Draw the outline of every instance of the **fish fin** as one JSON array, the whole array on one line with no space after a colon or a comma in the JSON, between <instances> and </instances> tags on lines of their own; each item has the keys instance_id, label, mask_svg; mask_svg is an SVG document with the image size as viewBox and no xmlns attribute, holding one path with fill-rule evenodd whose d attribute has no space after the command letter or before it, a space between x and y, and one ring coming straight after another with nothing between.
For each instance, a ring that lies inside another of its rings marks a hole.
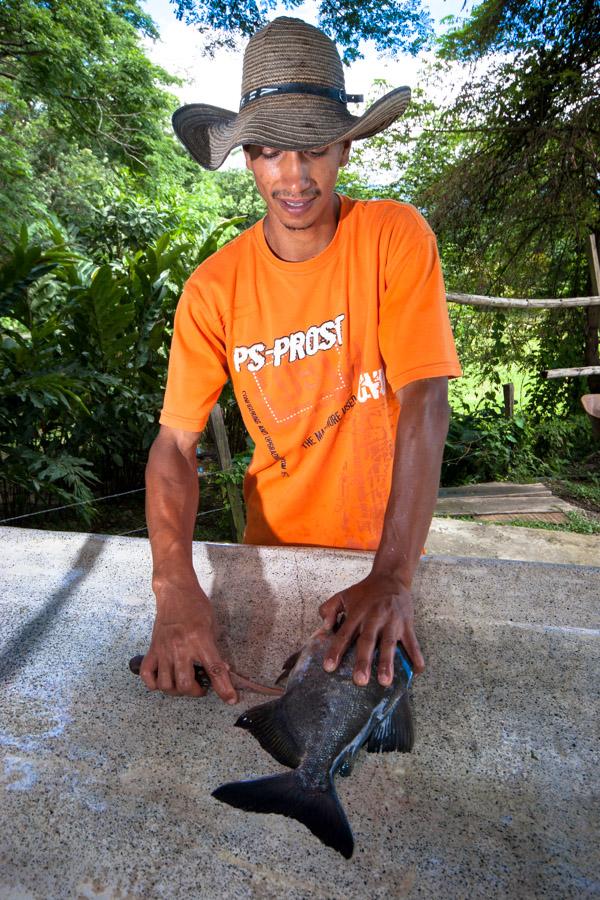
<instances>
[{"instance_id":1,"label":"fish fin","mask_svg":"<svg viewBox=\"0 0 600 900\"><path fill-rule=\"evenodd\" d=\"M241 715L236 722L236 726L247 730L257 739L259 743L275 760L288 767L295 768L300 764L301 752L297 745L295 738L290 734L281 702L276 700L251 708Z\"/></svg>"},{"instance_id":2,"label":"fish fin","mask_svg":"<svg viewBox=\"0 0 600 900\"><path fill-rule=\"evenodd\" d=\"M278 684L285 680L289 675L295 666L300 656L302 648L289 656L286 660L283 665L281 674L277 679L275 683Z\"/></svg>"},{"instance_id":3,"label":"fish fin","mask_svg":"<svg viewBox=\"0 0 600 900\"><path fill-rule=\"evenodd\" d=\"M216 799L247 812L274 813L293 818L305 825L322 843L336 850L348 859L353 855L354 842L351 829L332 782L326 790L305 787L297 771L273 776L252 780L228 783L217 788L212 794Z\"/></svg>"},{"instance_id":4,"label":"fish fin","mask_svg":"<svg viewBox=\"0 0 600 900\"><path fill-rule=\"evenodd\" d=\"M354 766L355 758L354 754L350 754L345 757L338 767L337 772L341 777L348 777L352 774Z\"/></svg>"},{"instance_id":5,"label":"fish fin","mask_svg":"<svg viewBox=\"0 0 600 900\"><path fill-rule=\"evenodd\" d=\"M338 774L342 777L349 777L353 772L358 753L362 745L356 744L353 742L343 753L338 759L333 774Z\"/></svg>"},{"instance_id":6,"label":"fish fin","mask_svg":"<svg viewBox=\"0 0 600 900\"><path fill-rule=\"evenodd\" d=\"M406 692L400 699L389 714L383 719L371 733L366 744L367 752L411 752L414 742L414 731L409 696Z\"/></svg>"}]
</instances>

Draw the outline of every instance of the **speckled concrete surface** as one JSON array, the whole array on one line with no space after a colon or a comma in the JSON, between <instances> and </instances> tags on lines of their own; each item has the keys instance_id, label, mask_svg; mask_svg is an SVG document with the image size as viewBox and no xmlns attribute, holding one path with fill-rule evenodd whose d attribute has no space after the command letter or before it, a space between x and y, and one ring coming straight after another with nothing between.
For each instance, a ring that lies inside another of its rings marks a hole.
<instances>
[{"instance_id":1,"label":"speckled concrete surface","mask_svg":"<svg viewBox=\"0 0 600 900\"><path fill-rule=\"evenodd\" d=\"M486 524L442 517L434 517L427 541L427 552L434 555L471 556L498 559L506 559L600 566L600 536L554 531L548 529Z\"/></svg>"},{"instance_id":2,"label":"speckled concrete surface","mask_svg":"<svg viewBox=\"0 0 600 900\"><path fill-rule=\"evenodd\" d=\"M412 756L362 756L352 777L337 783L356 837L356 851L350 862L324 847L300 825L283 817L246 814L215 802L209 792L225 780L281 770L248 734L232 727L238 712L209 697L201 701L149 695L127 668L128 657L146 648L152 621L152 599L148 588L149 552L147 541L0 528L1 560L0 672L5 683L0 706L2 817L0 844L0 898L39 900L58 898L324 898L581 898L600 894L597 829L599 636L600 568L435 557L423 561L416 585L418 626L429 667L413 689L418 739ZM242 672L273 680L283 660L316 623L316 607L329 593L361 577L369 568L369 554L342 552L199 545L194 552L198 573L215 600L232 659ZM244 695L242 706L258 701L255 695Z\"/></svg>"}]
</instances>

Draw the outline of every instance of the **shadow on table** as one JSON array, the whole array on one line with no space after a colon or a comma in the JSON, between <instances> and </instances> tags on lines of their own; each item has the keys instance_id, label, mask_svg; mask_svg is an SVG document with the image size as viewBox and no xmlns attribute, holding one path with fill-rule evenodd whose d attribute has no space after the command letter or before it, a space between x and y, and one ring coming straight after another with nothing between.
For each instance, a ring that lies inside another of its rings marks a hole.
<instances>
[{"instance_id":1,"label":"shadow on table","mask_svg":"<svg viewBox=\"0 0 600 900\"><path fill-rule=\"evenodd\" d=\"M214 573L211 595L220 636L219 643L224 655L234 668L251 678L266 678L270 680L277 674L269 671L267 662L269 647L272 642L278 610L278 601L266 575L259 547L247 545L241 546L216 545L206 544L206 552Z\"/></svg>"},{"instance_id":2,"label":"shadow on table","mask_svg":"<svg viewBox=\"0 0 600 900\"><path fill-rule=\"evenodd\" d=\"M0 651L0 681L5 681L9 679L27 664L32 655L45 640L57 617L67 602L85 579L89 576L106 545L104 540L95 535L89 535L78 552L69 571L64 577L60 586L48 598L40 610L24 624Z\"/></svg>"}]
</instances>

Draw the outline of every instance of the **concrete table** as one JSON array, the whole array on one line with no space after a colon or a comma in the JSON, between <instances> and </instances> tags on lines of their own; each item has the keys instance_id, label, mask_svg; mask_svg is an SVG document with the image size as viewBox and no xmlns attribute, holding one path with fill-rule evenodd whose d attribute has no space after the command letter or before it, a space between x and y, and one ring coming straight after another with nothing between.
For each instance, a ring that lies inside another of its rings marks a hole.
<instances>
[{"instance_id":1,"label":"concrete table","mask_svg":"<svg viewBox=\"0 0 600 900\"><path fill-rule=\"evenodd\" d=\"M146 649L154 611L149 585L150 549L144 540L2 528L0 670L4 684L0 713L2 816L0 843L0 897L4 900L71 898L340 898L587 897L600 894L597 823L599 639L600 568L432 556L422 563L416 585L419 633L429 666L414 688L417 738L413 755L362 755L352 777L336 782L357 842L350 862L319 843L304 827L287 818L243 813L212 800L211 791L224 781L280 771L249 734L232 727L240 709L261 699L247 694L236 711L210 696L202 701L150 695L126 667L129 657ZM225 647L237 669L272 682L285 658L315 626L319 601L368 572L369 553L198 544L194 561L227 633Z\"/></svg>"}]
</instances>

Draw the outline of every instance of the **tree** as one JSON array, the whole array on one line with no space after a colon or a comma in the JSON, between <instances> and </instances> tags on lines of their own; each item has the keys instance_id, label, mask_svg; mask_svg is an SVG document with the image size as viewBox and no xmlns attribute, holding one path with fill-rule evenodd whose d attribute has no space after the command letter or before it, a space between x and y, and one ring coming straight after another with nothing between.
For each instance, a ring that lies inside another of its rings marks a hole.
<instances>
[{"instance_id":1,"label":"tree","mask_svg":"<svg viewBox=\"0 0 600 900\"><path fill-rule=\"evenodd\" d=\"M47 217L55 216L70 230L70 238L99 261L155 240L163 231L191 228L202 230L218 220L216 191L177 142L170 128L169 117L179 102L164 89L177 81L147 59L139 39L143 36L157 37L152 21L133 0L54 0L8 0L0 6L0 183L0 244L8 244L20 224L33 225L33 232L40 232Z\"/></svg>"},{"instance_id":2,"label":"tree","mask_svg":"<svg viewBox=\"0 0 600 900\"><path fill-rule=\"evenodd\" d=\"M362 56L359 45L361 40L372 40L379 51L391 53L402 51L415 54L429 45L432 35L431 17L419 0L319 0L319 27L342 47L344 63L348 63ZM278 0L239 0L235 3L225 4L211 0L172 0L178 18L196 26L205 39L205 51L212 54L219 47L234 47L238 38L249 37L266 24L278 6ZM282 5L291 12L301 5L302 0L282 0Z\"/></svg>"},{"instance_id":3,"label":"tree","mask_svg":"<svg viewBox=\"0 0 600 900\"><path fill-rule=\"evenodd\" d=\"M436 65L428 77L463 83L453 101L441 109L418 90L406 115L391 129L367 142L363 152L375 152L399 171L387 192L413 202L423 210L439 238L449 289L512 296L585 296L590 290L586 251L588 233L600 230L597 182L600 121L598 71L600 60L600 6L586 0L483 0L466 23L441 39ZM468 346L467 358L477 361L481 374L490 377L499 360L516 362L538 373L553 366L583 364L587 318L583 309L534 315L471 312L467 310L453 312L459 336ZM538 414L550 415L559 402L575 410L581 385L567 380L550 382L538 376L531 387Z\"/></svg>"},{"instance_id":4,"label":"tree","mask_svg":"<svg viewBox=\"0 0 600 900\"><path fill-rule=\"evenodd\" d=\"M467 248L466 232L480 231L475 253L496 262L491 288L508 282L514 292L545 293L551 296L592 293L585 250L589 234L600 232L600 205L597 192L600 76L600 8L594 0L488 0L477 7L468 23L441 40L443 57L473 63L495 54L485 74L466 83L452 112L459 117L468 143L445 186L445 198L436 205L435 217L453 230L455 242ZM582 364L586 345L589 362L598 362L598 319L594 312L577 311L543 317L538 343L529 358L540 370L562 364ZM559 394L577 400L578 386L564 382L551 385L541 380L535 390L540 407ZM487 224L484 237L475 222L481 214ZM600 377L590 378L590 389L600 392Z\"/></svg>"},{"instance_id":5,"label":"tree","mask_svg":"<svg viewBox=\"0 0 600 900\"><path fill-rule=\"evenodd\" d=\"M49 3L44 0L4 0L0 14L0 84L3 126L10 128L12 140L19 145L22 130L37 119L72 142L108 156L110 160L143 167L143 157L164 140L164 121L173 101L163 88L177 81L147 59L139 42L141 34L157 37L152 21L133 0L59 0Z\"/></svg>"},{"instance_id":6,"label":"tree","mask_svg":"<svg viewBox=\"0 0 600 900\"><path fill-rule=\"evenodd\" d=\"M50 213L69 214L83 228L118 182L118 168L125 165L143 172L151 152L173 145L164 130L165 114L174 103L162 86L173 82L167 74L150 63L142 52L136 27L144 34L155 35L152 23L133 2L120 3L109 0L59 0L50 4L41 0L7 0L0 7L0 181L4 187L0 199L0 243L8 242L19 224L46 218Z\"/></svg>"},{"instance_id":7,"label":"tree","mask_svg":"<svg viewBox=\"0 0 600 900\"><path fill-rule=\"evenodd\" d=\"M485 0L465 26L442 39L442 57L472 63L485 60L484 72L467 79L453 107L438 122L442 135L446 127L464 138L459 154L444 170L444 191L435 183L423 192L425 199L435 193L432 209L433 221L445 228L455 226L454 237L465 249L497 263L488 267L488 288L493 292L509 283L514 290L547 292L556 295L570 291L585 293L588 279L583 250L586 235L597 226L600 212L596 191L600 114L597 106L600 14L598 5L577 0ZM475 246L468 236L478 235Z\"/></svg>"}]
</instances>

